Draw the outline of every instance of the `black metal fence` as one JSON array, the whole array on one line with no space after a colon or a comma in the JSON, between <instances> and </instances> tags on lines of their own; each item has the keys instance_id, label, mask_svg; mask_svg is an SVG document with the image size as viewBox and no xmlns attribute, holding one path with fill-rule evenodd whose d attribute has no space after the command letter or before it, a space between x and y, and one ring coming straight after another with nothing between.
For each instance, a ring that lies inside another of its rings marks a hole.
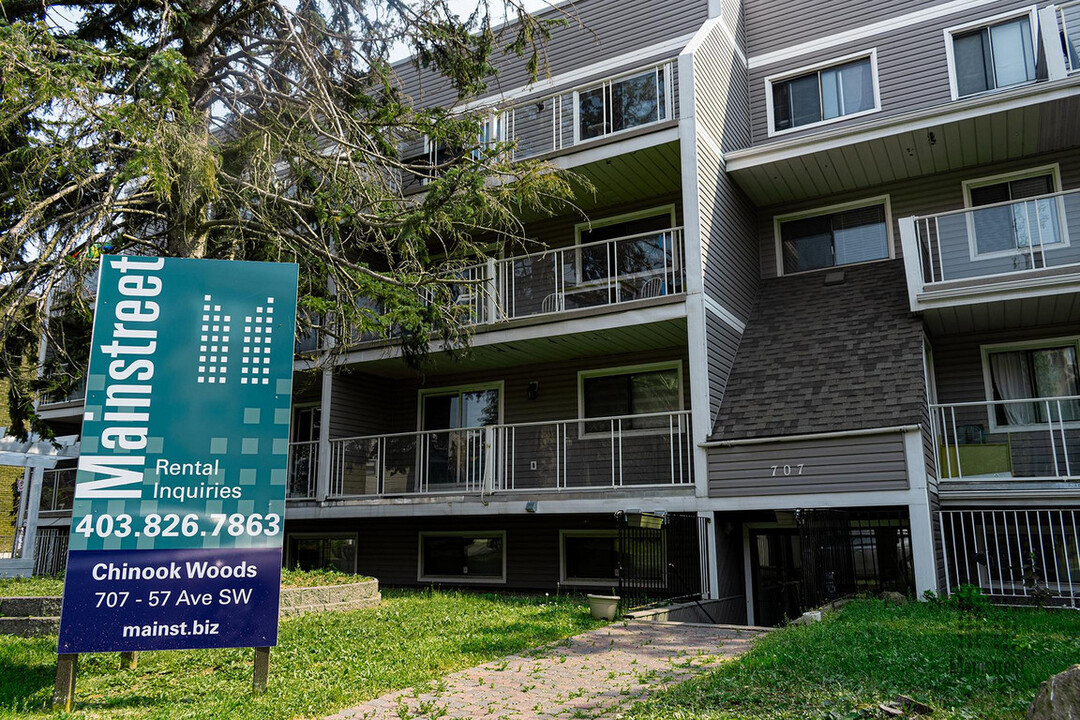
<instances>
[{"instance_id":1,"label":"black metal fence","mask_svg":"<svg viewBox=\"0 0 1080 720\"><path fill-rule=\"evenodd\" d=\"M620 603L623 610L664 602L676 602L700 599L707 591L709 561L706 537L710 520L693 514L673 514L627 513L621 512L616 515L619 557L618 574Z\"/></svg>"},{"instance_id":2,"label":"black metal fence","mask_svg":"<svg viewBox=\"0 0 1080 720\"><path fill-rule=\"evenodd\" d=\"M914 566L912 554L910 526L906 509L886 510L814 510L797 510L796 519L800 532L802 559L802 603L804 609L814 608L841 597L859 594L876 594L886 591L896 591L908 596L914 594Z\"/></svg>"}]
</instances>

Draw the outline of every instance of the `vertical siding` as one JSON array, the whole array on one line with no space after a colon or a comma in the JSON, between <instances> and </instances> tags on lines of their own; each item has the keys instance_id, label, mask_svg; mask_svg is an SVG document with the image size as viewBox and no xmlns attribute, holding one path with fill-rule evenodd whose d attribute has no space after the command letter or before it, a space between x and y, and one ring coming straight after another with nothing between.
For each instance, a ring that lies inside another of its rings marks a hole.
<instances>
[{"instance_id":1,"label":"vertical siding","mask_svg":"<svg viewBox=\"0 0 1080 720\"><path fill-rule=\"evenodd\" d=\"M776 239L774 217L883 195L889 196L892 219L892 239L896 258L902 255L899 233L899 218L917 215L926 215L964 208L963 181L999 175L1057 163L1060 169L1062 188L1066 190L1080 188L1080 154L1073 152L1059 152L1003 163L981 166L962 171L929 176L897 183L873 186L857 192L825 196L802 202L768 207L759 211L757 218L757 229L759 240L761 278L771 278L777 275Z\"/></svg>"}]
</instances>

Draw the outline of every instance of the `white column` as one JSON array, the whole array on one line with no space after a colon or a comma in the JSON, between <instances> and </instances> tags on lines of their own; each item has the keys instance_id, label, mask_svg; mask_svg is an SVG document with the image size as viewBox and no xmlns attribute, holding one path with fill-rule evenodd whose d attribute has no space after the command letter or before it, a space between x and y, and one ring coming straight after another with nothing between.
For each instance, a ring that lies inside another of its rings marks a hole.
<instances>
[{"instance_id":1,"label":"white column","mask_svg":"<svg viewBox=\"0 0 1080 720\"><path fill-rule=\"evenodd\" d=\"M708 519L705 541L707 550L708 564L703 570L707 573L708 583L707 599L718 599L719 569L719 560L717 550L717 525L714 512L709 511L698 511L698 517Z\"/></svg>"},{"instance_id":2,"label":"white column","mask_svg":"<svg viewBox=\"0 0 1080 720\"><path fill-rule=\"evenodd\" d=\"M320 422L317 471L316 482L316 500L320 502L325 501L330 491L331 467L330 422L333 378L333 370L325 370L323 373L321 391Z\"/></svg>"},{"instance_id":3,"label":"white column","mask_svg":"<svg viewBox=\"0 0 1080 720\"><path fill-rule=\"evenodd\" d=\"M1046 58L1048 76L1048 80L1052 81L1065 78L1068 74L1065 56L1061 49L1061 40L1057 13L1059 9L1054 5L1049 5L1038 10L1039 31Z\"/></svg>"},{"instance_id":4,"label":"white column","mask_svg":"<svg viewBox=\"0 0 1080 720\"><path fill-rule=\"evenodd\" d=\"M30 572L32 573L35 560L37 530L40 501L43 484L44 472L44 467L34 467L30 469L30 480L27 494L26 519L25 530L23 538L23 550L20 558L29 562Z\"/></svg>"},{"instance_id":5,"label":"white column","mask_svg":"<svg viewBox=\"0 0 1080 720\"><path fill-rule=\"evenodd\" d=\"M908 505L912 551L915 574L916 595L920 598L926 590L937 591L937 569L935 547L936 540L933 530L926 462L922 439L922 429L904 433L904 442L910 486L910 501Z\"/></svg>"}]
</instances>

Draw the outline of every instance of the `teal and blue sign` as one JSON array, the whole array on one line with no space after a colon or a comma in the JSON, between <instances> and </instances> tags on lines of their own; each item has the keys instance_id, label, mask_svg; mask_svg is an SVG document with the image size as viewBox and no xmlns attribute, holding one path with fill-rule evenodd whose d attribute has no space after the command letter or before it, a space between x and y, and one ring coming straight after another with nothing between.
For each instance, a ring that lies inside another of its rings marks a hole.
<instances>
[{"instance_id":1,"label":"teal and blue sign","mask_svg":"<svg viewBox=\"0 0 1080 720\"><path fill-rule=\"evenodd\" d=\"M60 653L225 647L261 647L276 645L284 509L287 474L297 277L295 264L105 256L101 263L59 639Z\"/></svg>"}]
</instances>

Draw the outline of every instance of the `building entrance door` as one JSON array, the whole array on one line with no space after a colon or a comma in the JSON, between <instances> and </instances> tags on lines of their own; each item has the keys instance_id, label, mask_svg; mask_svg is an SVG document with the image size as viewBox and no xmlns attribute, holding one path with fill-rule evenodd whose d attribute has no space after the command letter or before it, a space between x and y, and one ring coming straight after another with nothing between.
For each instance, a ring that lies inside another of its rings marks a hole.
<instances>
[{"instance_id":1,"label":"building entrance door","mask_svg":"<svg viewBox=\"0 0 1080 720\"><path fill-rule=\"evenodd\" d=\"M754 624L761 626L774 626L801 615L802 577L802 558L800 534L797 528L769 528L749 530L749 541L754 617Z\"/></svg>"}]
</instances>

